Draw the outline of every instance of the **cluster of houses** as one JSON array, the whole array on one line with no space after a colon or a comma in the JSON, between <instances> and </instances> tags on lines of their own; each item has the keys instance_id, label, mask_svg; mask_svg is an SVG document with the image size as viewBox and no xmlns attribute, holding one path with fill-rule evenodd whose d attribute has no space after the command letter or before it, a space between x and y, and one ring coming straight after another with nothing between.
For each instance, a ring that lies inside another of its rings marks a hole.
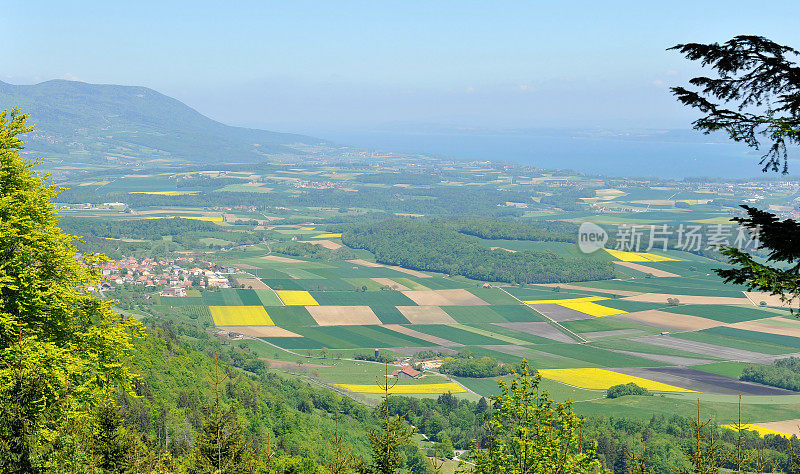
<instances>
[{"instance_id":1,"label":"cluster of houses","mask_svg":"<svg viewBox=\"0 0 800 474\"><path fill-rule=\"evenodd\" d=\"M99 266L106 280L100 289L107 290L113 290L115 285L130 284L162 289L160 295L165 296L187 296L187 289L193 286L206 287L230 288L230 282L226 275L237 272L238 268L222 266L213 263L200 261L196 262L193 257L183 257L164 259L126 257L120 260L105 262ZM198 264L208 268L199 268Z\"/></svg>"},{"instance_id":2,"label":"cluster of houses","mask_svg":"<svg viewBox=\"0 0 800 474\"><path fill-rule=\"evenodd\" d=\"M336 188L341 186L343 184L341 182L331 181L311 181L309 180L299 179L295 182L294 186L300 188L323 189L331 189Z\"/></svg>"}]
</instances>

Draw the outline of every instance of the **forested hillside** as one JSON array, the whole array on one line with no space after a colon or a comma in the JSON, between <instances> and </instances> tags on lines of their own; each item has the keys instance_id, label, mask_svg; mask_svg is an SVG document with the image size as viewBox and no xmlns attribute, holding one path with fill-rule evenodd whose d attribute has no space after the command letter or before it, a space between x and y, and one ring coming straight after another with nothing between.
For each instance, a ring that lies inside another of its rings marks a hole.
<instances>
[{"instance_id":1,"label":"forested hillside","mask_svg":"<svg viewBox=\"0 0 800 474\"><path fill-rule=\"evenodd\" d=\"M23 107L31 116L31 122L37 126L37 131L29 137L31 150L47 154L49 159L57 157L74 160L79 158L105 162L109 153L124 159L151 159L155 156L193 162L212 162L223 157L231 161L247 162L260 161L267 156L301 156L305 153L288 145L298 144L317 145L325 142L311 137L228 126L208 118L177 100L144 87L92 84L73 81L53 80L34 85L13 85L0 82L0 108Z\"/></svg>"},{"instance_id":2,"label":"forested hillside","mask_svg":"<svg viewBox=\"0 0 800 474\"><path fill-rule=\"evenodd\" d=\"M523 251L513 253L501 249L491 250L479 244L473 237L462 234L449 225L425 220L393 219L354 227L343 233L342 240L347 246L372 251L379 262L413 269L439 272L454 275L460 275L477 280L522 283L548 283L607 279L613 277L613 265L608 262L586 259L572 259L561 257L551 252ZM518 228L512 227L510 232L517 232Z\"/></svg>"}]
</instances>

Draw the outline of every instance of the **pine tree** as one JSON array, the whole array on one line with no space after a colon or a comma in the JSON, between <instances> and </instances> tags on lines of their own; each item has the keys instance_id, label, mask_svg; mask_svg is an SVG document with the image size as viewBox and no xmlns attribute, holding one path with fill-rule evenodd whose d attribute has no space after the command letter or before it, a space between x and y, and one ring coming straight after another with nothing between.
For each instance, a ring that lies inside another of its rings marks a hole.
<instances>
[{"instance_id":1,"label":"pine tree","mask_svg":"<svg viewBox=\"0 0 800 474\"><path fill-rule=\"evenodd\" d=\"M476 409L476 413L483 413L487 411L489 407L487 401L485 397L481 397L477 404Z\"/></svg>"},{"instance_id":2,"label":"pine tree","mask_svg":"<svg viewBox=\"0 0 800 474\"><path fill-rule=\"evenodd\" d=\"M800 52L788 46L781 45L761 36L737 36L724 43L700 44L696 43L680 44L673 47L688 58L710 68L716 73L716 77L699 76L689 80L693 90L683 87L673 87L672 91L681 103L697 109L705 115L694 122L695 128L704 132L725 131L732 140L743 143L755 149L768 148L761 159L762 171L789 173L788 146L800 144L800 66L792 59L800 56ZM800 293L800 223L791 219L781 220L773 213L742 205L748 217L733 219L762 243L768 255L767 260L755 259L741 248L723 246L722 251L734 268L715 270L726 282L746 286L751 290L763 291L780 297L782 301L796 306Z\"/></svg>"},{"instance_id":3,"label":"pine tree","mask_svg":"<svg viewBox=\"0 0 800 474\"><path fill-rule=\"evenodd\" d=\"M239 424L235 406L224 409L220 397L220 386L228 377L227 373L221 377L218 360L215 355L215 372L213 381L215 393L213 405L204 407L204 420L202 430L197 439L197 466L201 472L220 474L225 473L239 473L248 472L252 466L252 458L251 451Z\"/></svg>"},{"instance_id":4,"label":"pine tree","mask_svg":"<svg viewBox=\"0 0 800 474\"><path fill-rule=\"evenodd\" d=\"M385 366L385 373L384 380L378 380L377 384L384 393L379 409L381 420L381 430L371 430L368 435L372 450L372 456L371 463L368 468L370 473L379 474L391 474L399 472L402 463L399 448L409 443L416 430L410 427L403 416L390 414L390 393L396 382L389 381L388 362Z\"/></svg>"},{"instance_id":5,"label":"pine tree","mask_svg":"<svg viewBox=\"0 0 800 474\"><path fill-rule=\"evenodd\" d=\"M127 472L131 465L129 454L130 447L123 425L123 421L118 408L108 399L95 409L93 441L91 445L97 459L97 466L106 472L117 473Z\"/></svg>"},{"instance_id":6,"label":"pine tree","mask_svg":"<svg viewBox=\"0 0 800 474\"><path fill-rule=\"evenodd\" d=\"M337 406L335 418L335 431L333 435L334 453L334 458L328 466L329 471L333 474L342 474L352 472L353 466L352 456L347 447L343 445L341 435L339 429L339 410Z\"/></svg>"},{"instance_id":7,"label":"pine tree","mask_svg":"<svg viewBox=\"0 0 800 474\"><path fill-rule=\"evenodd\" d=\"M711 420L701 421L700 412L700 403L698 398L697 403L697 413L696 418L692 418L690 422L693 433L693 437L690 446L683 449L684 456L690 465L689 469L682 469L678 472L689 474L704 474L719 473L719 468L718 463L720 452L720 446L713 433L714 425Z\"/></svg>"}]
</instances>

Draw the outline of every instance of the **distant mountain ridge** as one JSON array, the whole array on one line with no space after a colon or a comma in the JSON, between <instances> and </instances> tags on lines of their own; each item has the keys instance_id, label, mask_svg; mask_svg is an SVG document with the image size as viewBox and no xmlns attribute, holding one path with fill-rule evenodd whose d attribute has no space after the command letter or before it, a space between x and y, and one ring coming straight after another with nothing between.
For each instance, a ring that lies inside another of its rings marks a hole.
<instances>
[{"instance_id":1,"label":"distant mountain ridge","mask_svg":"<svg viewBox=\"0 0 800 474\"><path fill-rule=\"evenodd\" d=\"M47 161L56 160L67 162L105 162L109 157L120 156L146 161L158 158L194 162L256 162L274 158L306 157L305 147L330 145L323 140L306 136L229 126L208 118L180 101L145 87L95 84L63 80L52 80L33 85L12 85L0 81L0 110L17 107L31 116L29 122L36 125L37 131L27 137L27 150L42 154Z\"/></svg>"}]
</instances>

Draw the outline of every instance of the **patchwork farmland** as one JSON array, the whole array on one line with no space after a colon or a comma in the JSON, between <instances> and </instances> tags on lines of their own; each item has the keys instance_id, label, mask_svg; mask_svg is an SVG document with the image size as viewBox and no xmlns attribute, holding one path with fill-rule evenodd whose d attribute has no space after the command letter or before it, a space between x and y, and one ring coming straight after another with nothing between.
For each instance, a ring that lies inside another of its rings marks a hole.
<instances>
[{"instance_id":1,"label":"patchwork farmland","mask_svg":"<svg viewBox=\"0 0 800 474\"><path fill-rule=\"evenodd\" d=\"M699 400L720 413L730 413L740 394L744 403L761 404L766 396L785 409L800 404L800 394L737 379L742 367L749 362L766 363L800 353L800 324L784 309L745 294L743 289L725 285L708 268L710 264L700 256L679 252L640 253L608 252L611 259L627 271L619 279L562 284L518 285L485 282L386 265L365 258L321 261L274 253L258 246L226 262L241 269L235 280L246 288L206 291L201 298L162 298L162 305L207 308L217 330L244 337L242 342L282 366L304 373L354 397L373 402L381 391L375 381L384 378L384 364L354 359L356 355L380 354L400 360L424 351L442 356L467 351L477 357L491 357L510 365L526 360L540 373L542 385L558 398L572 398L579 413L594 413L602 407L603 413L646 417L647 409L630 411L625 401L604 399L604 391L614 385L633 382L660 395L644 404L667 398L672 402L652 409L677 413ZM392 393L426 397L448 392L472 399L497 393L497 378L469 379L426 370L420 378L393 380ZM784 409L766 410L754 424L760 431L784 421ZM333 247L338 248L340 236L332 232L317 234Z\"/></svg>"},{"instance_id":2,"label":"patchwork farmland","mask_svg":"<svg viewBox=\"0 0 800 474\"><path fill-rule=\"evenodd\" d=\"M408 363L462 355L491 358L512 367L525 359L543 377L541 383L558 400L573 399L577 413L650 419L653 413L685 415L694 411L697 400L724 425L737 412L739 394L753 427L787 433L800 410L800 393L739 380L748 363L765 364L800 354L800 323L773 297L723 283L712 270L724 264L707 253L652 249L638 253L608 249L585 255L570 238L536 239L540 229L590 221L610 230L621 225L725 224L737 212L735 205L762 194L765 206L785 206L796 197L796 191L777 184L768 191L745 184L648 183L627 179L612 184L609 178L536 174L513 175L468 164L458 164L424 184L413 184L420 174L396 170L264 166L254 170L150 174L142 177L106 177L73 183L73 188L105 196L99 203L127 200L131 213L74 205L63 211L66 219L83 218L92 223L111 215L163 233L134 233L110 225L105 233L86 234L96 225L74 229L75 235L91 235L93 245L136 248L205 260L225 270L221 280L232 288L194 287L184 296L156 296L139 310L192 324L230 344L245 347L285 375L321 383L368 404L377 401L376 382L385 379L385 359L391 372ZM443 373L433 365L423 369L420 378L395 378L397 390L412 397L437 397L443 390L471 400L498 393L497 382L507 376L477 378ZM374 246L356 244L348 237L362 217L426 223L437 238L420 243L412 237L395 246L393 238ZM580 271L549 275L553 267L533 266L524 272L514 273L525 252L545 252L553 258L579 262ZM651 389L656 396L605 398L610 383L631 381ZM479 261L445 261L450 246L470 247ZM463 213L481 224L456 236L440 231L463 224L455 215ZM569 211L545 199L552 197L580 202ZM308 188L304 181L336 183L331 189ZM588 190L581 198L564 195L564 187ZM493 260L511 276L487 272ZM533 230L533 236L508 234L519 226ZM430 253L430 247L445 240L449 243ZM585 276L589 267L603 271ZM223 197L230 204L215 206ZM174 224L169 217L185 217ZM491 232L498 223L506 228ZM709 203L718 194L720 203Z\"/></svg>"}]
</instances>

